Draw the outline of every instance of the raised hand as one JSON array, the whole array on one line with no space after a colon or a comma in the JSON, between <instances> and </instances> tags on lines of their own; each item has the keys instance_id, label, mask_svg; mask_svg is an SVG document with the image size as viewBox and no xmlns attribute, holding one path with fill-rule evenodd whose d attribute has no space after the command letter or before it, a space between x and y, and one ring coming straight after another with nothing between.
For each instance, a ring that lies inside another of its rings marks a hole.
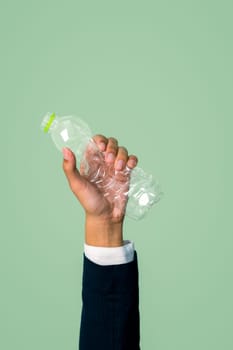
<instances>
[{"instance_id":1,"label":"raised hand","mask_svg":"<svg viewBox=\"0 0 233 350\"><path fill-rule=\"evenodd\" d=\"M102 225L116 228L117 224L121 226L124 218L126 202L127 202L127 194L130 178L130 169L133 169L137 164L137 157L134 155L128 155L128 150L124 147L118 147L118 141L114 138L107 138L102 135L95 135L93 140L97 148L92 147L86 151L86 160L87 164L81 164L79 171L76 166L76 158L73 152L68 148L63 149L64 160L63 163L63 168L69 183L71 189L83 207L86 213L86 224L89 228L95 225L102 227ZM103 178L103 170L105 173Z\"/></svg>"}]
</instances>

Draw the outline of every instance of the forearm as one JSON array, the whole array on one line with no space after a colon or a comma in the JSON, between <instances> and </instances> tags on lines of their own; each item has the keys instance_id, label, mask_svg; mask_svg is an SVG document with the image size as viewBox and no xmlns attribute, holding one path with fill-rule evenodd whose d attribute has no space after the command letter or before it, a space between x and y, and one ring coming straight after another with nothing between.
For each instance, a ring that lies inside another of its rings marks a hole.
<instances>
[{"instance_id":1,"label":"forearm","mask_svg":"<svg viewBox=\"0 0 233 350\"><path fill-rule=\"evenodd\" d=\"M107 218L103 218L99 216L92 216L86 215L85 226L85 243L92 246L107 247L118 247L123 246L123 222L122 220L118 222L113 222Z\"/></svg>"},{"instance_id":2,"label":"forearm","mask_svg":"<svg viewBox=\"0 0 233 350\"><path fill-rule=\"evenodd\" d=\"M128 350L140 350L140 328L139 307L138 274L137 255L135 251L133 242L123 240L123 221L113 223L111 220L103 219L100 217L91 217L86 216L85 245L84 265L83 274L83 288L82 292L83 300L82 316L81 321L79 350L94 350L97 346L104 350L108 350L117 344L121 349Z\"/></svg>"}]
</instances>

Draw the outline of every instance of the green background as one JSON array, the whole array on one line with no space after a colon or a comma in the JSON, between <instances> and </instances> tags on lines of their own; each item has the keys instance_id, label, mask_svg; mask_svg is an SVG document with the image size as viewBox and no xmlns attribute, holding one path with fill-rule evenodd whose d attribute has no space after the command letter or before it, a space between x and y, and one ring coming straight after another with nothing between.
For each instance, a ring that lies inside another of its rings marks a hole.
<instances>
[{"instance_id":1,"label":"green background","mask_svg":"<svg viewBox=\"0 0 233 350\"><path fill-rule=\"evenodd\" d=\"M0 348L6 350L52 350L77 349L80 317L83 238L83 212L69 189L61 167L62 157L52 144L50 139L40 131L41 117L48 111L56 111L59 115L76 114L86 120L94 132L115 137L140 159L140 166L155 176L163 186L164 198L150 212L144 220L137 222L127 219L125 223L125 238L134 240L139 255L140 277L141 336L142 350L227 350L233 348L233 291L232 274L233 270L232 205L232 94L233 88L232 1L189 0L163 1L82 1L21 0L1 3L0 18L1 149L0 324Z\"/></svg>"}]
</instances>

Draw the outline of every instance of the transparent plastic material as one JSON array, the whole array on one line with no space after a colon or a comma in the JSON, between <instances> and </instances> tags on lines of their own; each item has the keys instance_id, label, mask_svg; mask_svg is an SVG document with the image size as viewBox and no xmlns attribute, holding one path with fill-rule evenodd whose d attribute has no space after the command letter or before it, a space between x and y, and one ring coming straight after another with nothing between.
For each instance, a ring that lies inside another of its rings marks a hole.
<instances>
[{"instance_id":1,"label":"transparent plastic material","mask_svg":"<svg viewBox=\"0 0 233 350\"><path fill-rule=\"evenodd\" d=\"M146 174L141 168L136 167L132 170L126 167L123 171L117 171L111 166L107 165L104 159L104 154L97 147L92 138L92 133L89 127L84 121L77 117L71 116L58 117L55 113L47 113L42 120L41 127L43 131L49 133L56 147L61 151L65 147L70 148L76 156L81 174L88 177L89 181L93 182L99 188L103 191L104 195L114 201L114 206L121 205L123 200L127 200L126 210L125 214L129 217L138 220L144 217L147 212L161 197L162 193L159 184L153 179L152 175Z\"/></svg>"}]
</instances>

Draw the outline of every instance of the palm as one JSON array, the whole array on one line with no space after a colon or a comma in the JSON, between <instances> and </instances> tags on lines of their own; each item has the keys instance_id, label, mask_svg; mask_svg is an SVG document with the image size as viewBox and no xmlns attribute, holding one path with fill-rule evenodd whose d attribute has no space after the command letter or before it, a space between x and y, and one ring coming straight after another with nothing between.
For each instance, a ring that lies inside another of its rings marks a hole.
<instances>
[{"instance_id":1,"label":"palm","mask_svg":"<svg viewBox=\"0 0 233 350\"><path fill-rule=\"evenodd\" d=\"M83 186L82 191L79 192L78 197L85 210L90 214L97 215L109 216L114 219L122 218L124 216L127 199L127 195L129 183L129 172L128 170L117 172L112 165L110 165L104 162L103 158L98 155L94 157L87 157L88 171L84 172L85 165L82 165L80 171L82 175L82 180Z\"/></svg>"},{"instance_id":2,"label":"palm","mask_svg":"<svg viewBox=\"0 0 233 350\"><path fill-rule=\"evenodd\" d=\"M124 217L129 187L130 171L137 165L137 157L133 155L128 156L128 151L123 147L118 147L117 139L111 138L108 139L101 135L96 135L93 140L89 144L85 152L85 159L81 160L80 172L76 167L76 159L74 153L68 149L63 149L64 158L63 167L72 190L80 202L87 214L98 217L106 218L116 222L122 221ZM113 158L109 159L109 155L113 155Z\"/></svg>"}]
</instances>

